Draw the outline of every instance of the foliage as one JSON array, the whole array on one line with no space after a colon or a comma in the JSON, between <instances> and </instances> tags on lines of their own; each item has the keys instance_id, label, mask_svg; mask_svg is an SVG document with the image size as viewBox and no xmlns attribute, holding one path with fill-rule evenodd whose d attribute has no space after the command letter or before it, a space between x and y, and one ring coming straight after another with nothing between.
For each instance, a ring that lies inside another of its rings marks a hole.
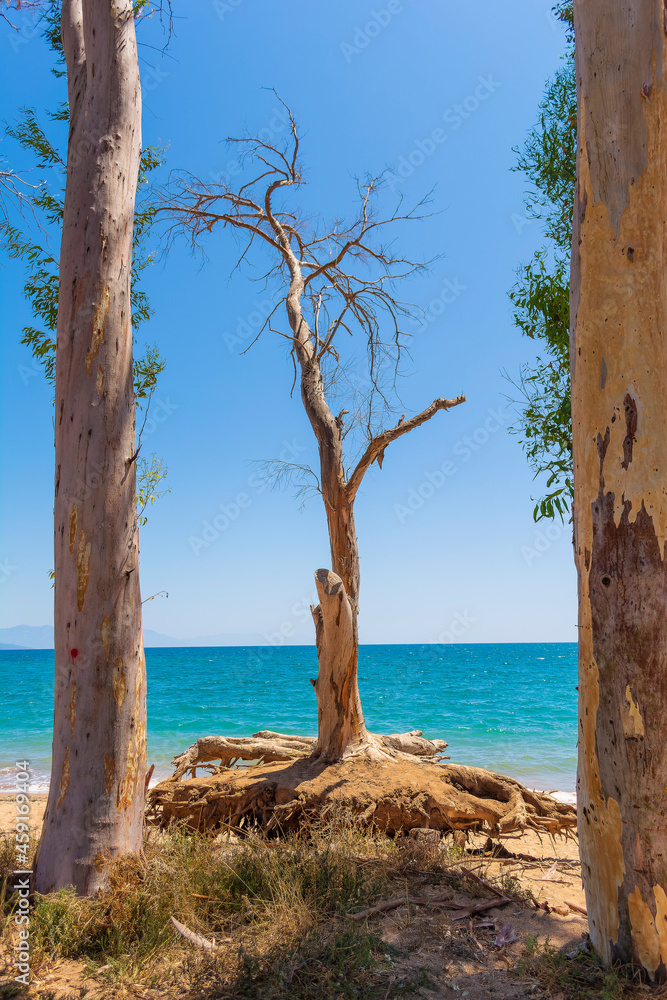
<instances>
[{"instance_id":1,"label":"foliage","mask_svg":"<svg viewBox=\"0 0 667 1000\"><path fill-rule=\"evenodd\" d=\"M521 392L519 421L510 429L518 435L535 475L547 474L546 495L536 501L534 519L562 517L570 510L573 494L571 409L569 350L569 271L576 162L576 88L574 66L572 4L560 2L553 10L567 27L567 48L563 65L547 83L537 124L530 131L522 150L517 150L517 170L525 174L533 186L525 197L528 217L541 221L548 244L536 251L531 261L519 268L517 281L509 294L515 309L514 322L525 335L540 342L544 352L533 365L523 365L516 388Z\"/></svg>"},{"instance_id":2,"label":"foliage","mask_svg":"<svg viewBox=\"0 0 667 1000\"><path fill-rule=\"evenodd\" d=\"M153 452L150 459L137 458L137 494L138 522L139 526L144 526L147 522L147 518L144 513L147 507L152 505L159 499L171 491L167 488L160 490L159 485L167 476L168 469Z\"/></svg>"},{"instance_id":3,"label":"foliage","mask_svg":"<svg viewBox=\"0 0 667 1000\"><path fill-rule=\"evenodd\" d=\"M35 109L24 107L15 122L5 125L4 134L32 157L36 169L45 172L45 177L32 194L23 195L24 205L29 204L36 225L28 225L25 209L14 225L8 218L0 219L0 236L8 256L21 261L25 267L24 295L31 308L36 325L25 325L21 343L27 346L43 369L48 382L55 387L55 362L59 276L59 263L53 247L59 243L63 217L66 157L50 137L50 129L39 121ZM138 180L138 189L134 223L131 298L133 331L150 319L152 313L146 292L140 286L140 274L154 261L149 245L155 210L149 195L149 175L164 163L164 148L150 147L142 152ZM135 398L138 408L147 410L159 376L166 366L156 346L146 346L143 356L135 357L133 364ZM154 455L152 461L138 463L138 502L141 525L147 521L140 516L146 507L168 491L157 492L157 486L168 471ZM53 72L59 78L66 74L59 67L64 61L60 37L60 0L50 0L44 15L44 37L57 58ZM69 124L69 110L64 102L46 116L51 122ZM63 128L55 130L67 138Z\"/></svg>"}]
</instances>

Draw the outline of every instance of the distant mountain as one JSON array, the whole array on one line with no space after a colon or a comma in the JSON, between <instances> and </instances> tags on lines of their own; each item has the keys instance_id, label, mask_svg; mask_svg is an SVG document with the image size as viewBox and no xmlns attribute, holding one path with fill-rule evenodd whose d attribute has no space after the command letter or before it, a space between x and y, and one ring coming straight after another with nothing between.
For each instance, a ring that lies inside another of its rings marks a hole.
<instances>
[{"instance_id":1,"label":"distant mountain","mask_svg":"<svg viewBox=\"0 0 667 1000\"><path fill-rule=\"evenodd\" d=\"M211 636L181 639L161 634L149 629L144 629L144 640L146 647L170 647L245 646L265 645L266 641L260 633L225 633ZM53 626L22 626L0 629L0 649L54 649Z\"/></svg>"},{"instance_id":2,"label":"distant mountain","mask_svg":"<svg viewBox=\"0 0 667 1000\"><path fill-rule=\"evenodd\" d=\"M8 628L0 629L0 642L24 648L39 649L53 649L54 645L53 636L53 626L30 626L21 625Z\"/></svg>"},{"instance_id":3,"label":"distant mountain","mask_svg":"<svg viewBox=\"0 0 667 1000\"><path fill-rule=\"evenodd\" d=\"M144 629L144 640L146 647L204 647L227 646L254 646L268 644L260 633L226 633L210 636L180 639L160 634L150 629Z\"/></svg>"}]
</instances>

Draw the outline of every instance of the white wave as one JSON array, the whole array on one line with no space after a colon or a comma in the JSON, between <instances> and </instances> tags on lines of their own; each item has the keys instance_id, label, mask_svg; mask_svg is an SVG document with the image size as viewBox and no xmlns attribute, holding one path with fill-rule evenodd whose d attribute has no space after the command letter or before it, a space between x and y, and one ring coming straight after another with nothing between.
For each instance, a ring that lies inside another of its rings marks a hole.
<instances>
[{"instance_id":1,"label":"white wave","mask_svg":"<svg viewBox=\"0 0 667 1000\"><path fill-rule=\"evenodd\" d=\"M548 794L558 801L570 805L576 806L577 802L577 797L575 792L570 792L558 790L546 789L533 789L533 791Z\"/></svg>"},{"instance_id":2,"label":"white wave","mask_svg":"<svg viewBox=\"0 0 667 1000\"><path fill-rule=\"evenodd\" d=\"M576 806L577 802L577 797L575 792L567 792L557 791L552 793L553 797L558 801Z\"/></svg>"},{"instance_id":3,"label":"white wave","mask_svg":"<svg viewBox=\"0 0 667 1000\"><path fill-rule=\"evenodd\" d=\"M15 769L0 769L0 795L11 795L18 794L19 791L15 777ZM50 785L49 778L44 775L40 775L29 782L28 795L39 795L48 794ZM171 770L152 775L148 788L152 788L172 774Z\"/></svg>"}]
</instances>

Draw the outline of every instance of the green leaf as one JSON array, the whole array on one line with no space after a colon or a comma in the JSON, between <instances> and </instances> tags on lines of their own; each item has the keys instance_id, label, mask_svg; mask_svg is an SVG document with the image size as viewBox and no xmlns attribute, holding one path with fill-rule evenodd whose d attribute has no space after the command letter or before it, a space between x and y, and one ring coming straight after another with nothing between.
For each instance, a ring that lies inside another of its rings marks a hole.
<instances>
[{"instance_id":1,"label":"green leaf","mask_svg":"<svg viewBox=\"0 0 667 1000\"><path fill-rule=\"evenodd\" d=\"M560 2L553 10L565 25L567 47L562 67L546 85L537 123L529 133L523 148L517 151L517 170L525 174L532 186L524 199L529 216L541 221L547 244L535 253L531 261L518 269L516 282L508 294L514 307L514 324L527 336L542 345L544 353L534 364L522 366L517 382L509 379L519 391L519 417L509 431L517 435L536 477L547 476L546 489L552 491L535 503L534 520L561 517L570 511L573 497L571 402L569 347L569 277L576 164L576 137L577 115L572 3Z\"/></svg>"}]
</instances>

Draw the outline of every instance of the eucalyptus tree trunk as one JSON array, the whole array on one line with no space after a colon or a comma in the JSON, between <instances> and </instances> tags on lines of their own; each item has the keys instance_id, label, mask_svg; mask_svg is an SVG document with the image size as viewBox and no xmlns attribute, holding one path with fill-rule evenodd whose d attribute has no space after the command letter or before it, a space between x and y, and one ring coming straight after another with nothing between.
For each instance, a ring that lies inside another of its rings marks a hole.
<instances>
[{"instance_id":1,"label":"eucalyptus tree trunk","mask_svg":"<svg viewBox=\"0 0 667 1000\"><path fill-rule=\"evenodd\" d=\"M665 558L667 530L667 298L665 236L667 205L667 78L662 71L666 40L663 0L574 0L579 126L571 290L573 422L575 473L575 553L579 578L579 702L578 826L591 939L605 962L632 963L651 979L663 982L667 979L667 581Z\"/></svg>"},{"instance_id":2,"label":"eucalyptus tree trunk","mask_svg":"<svg viewBox=\"0 0 667 1000\"><path fill-rule=\"evenodd\" d=\"M55 598L55 706L52 771L49 797L35 871L35 886L42 894L72 883L80 894L92 893L104 883L103 858L140 849L145 796L146 690L141 620L135 474L136 469L130 285L134 207L140 153L141 99L132 0L63 0L61 30L67 65L70 118L66 191L61 252L56 361Z\"/></svg>"}]
</instances>

